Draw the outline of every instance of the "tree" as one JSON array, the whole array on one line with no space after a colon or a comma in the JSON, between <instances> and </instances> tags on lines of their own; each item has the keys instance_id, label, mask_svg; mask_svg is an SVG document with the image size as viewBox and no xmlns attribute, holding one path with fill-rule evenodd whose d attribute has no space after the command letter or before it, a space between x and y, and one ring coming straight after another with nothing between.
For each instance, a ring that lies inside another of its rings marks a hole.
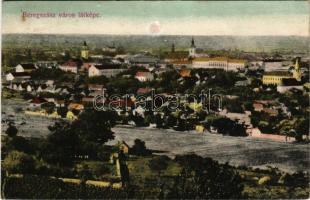
<instances>
[{"instance_id":1,"label":"tree","mask_svg":"<svg viewBox=\"0 0 310 200\"><path fill-rule=\"evenodd\" d=\"M164 122L160 114L159 113L154 116L154 120L156 124L156 127L159 128L163 127L163 124Z\"/></svg>"},{"instance_id":2,"label":"tree","mask_svg":"<svg viewBox=\"0 0 310 200\"><path fill-rule=\"evenodd\" d=\"M28 140L21 136L16 136L6 141L5 145L2 147L4 147L4 151L8 152L14 150L20 151L26 153L30 153L30 154L34 152L34 147L30 144Z\"/></svg>"},{"instance_id":3,"label":"tree","mask_svg":"<svg viewBox=\"0 0 310 200\"><path fill-rule=\"evenodd\" d=\"M141 83L136 79L133 77L118 77L109 81L107 85L108 91L111 91L116 93L121 94L135 93L140 86L141 88Z\"/></svg>"},{"instance_id":4,"label":"tree","mask_svg":"<svg viewBox=\"0 0 310 200\"><path fill-rule=\"evenodd\" d=\"M75 132L72 128L70 123L66 121L60 121L49 127L51 134L48 136L46 141L41 144L41 157L48 162L61 165L71 165L74 160L74 157L80 153L81 142Z\"/></svg>"},{"instance_id":5,"label":"tree","mask_svg":"<svg viewBox=\"0 0 310 200\"><path fill-rule=\"evenodd\" d=\"M15 126L10 123L8 129L7 127L6 134L10 137L15 137L17 135L18 131L18 130Z\"/></svg>"},{"instance_id":6,"label":"tree","mask_svg":"<svg viewBox=\"0 0 310 200\"><path fill-rule=\"evenodd\" d=\"M130 154L141 156L149 155L150 153L150 151L146 149L145 142L139 139L135 139L134 144L130 150Z\"/></svg>"},{"instance_id":7,"label":"tree","mask_svg":"<svg viewBox=\"0 0 310 200\"><path fill-rule=\"evenodd\" d=\"M55 105L53 102L48 102L41 105L42 110L43 109L49 114L53 113L55 109L56 106Z\"/></svg>"},{"instance_id":8,"label":"tree","mask_svg":"<svg viewBox=\"0 0 310 200\"><path fill-rule=\"evenodd\" d=\"M226 100L226 102L224 102L225 106L229 112L238 113L244 113L244 111L242 107L242 103L241 101L236 99L237 100Z\"/></svg>"},{"instance_id":9,"label":"tree","mask_svg":"<svg viewBox=\"0 0 310 200\"><path fill-rule=\"evenodd\" d=\"M216 127L219 133L224 134L222 135L240 136L246 136L246 130L244 126L244 124L240 124L236 121L234 121L228 118L218 118L220 119L216 119L212 122L212 126Z\"/></svg>"},{"instance_id":10,"label":"tree","mask_svg":"<svg viewBox=\"0 0 310 200\"><path fill-rule=\"evenodd\" d=\"M181 172L178 177L175 178L174 184L168 194L168 198L181 199L235 199L242 198L243 185L241 183L241 177L227 164L221 165L217 162L209 158L203 158L194 154L192 155L176 156L175 160L180 164L182 168Z\"/></svg>"},{"instance_id":11,"label":"tree","mask_svg":"<svg viewBox=\"0 0 310 200\"><path fill-rule=\"evenodd\" d=\"M51 133L48 137L45 143L41 145L42 150L41 155L45 160L52 163L56 163L62 165L71 165L76 157L82 156L86 156L92 158L97 158L98 153L97 153L101 146L108 141L114 138L114 134L111 129L115 124L116 116L115 112L105 111L86 110L80 114L78 119L70 123L66 121L62 120L57 122L52 126L48 127Z\"/></svg>"},{"instance_id":12,"label":"tree","mask_svg":"<svg viewBox=\"0 0 310 200\"><path fill-rule=\"evenodd\" d=\"M4 160L3 165L3 167L11 173L32 173L35 168L35 159L29 155L25 153L17 151L11 151Z\"/></svg>"},{"instance_id":13,"label":"tree","mask_svg":"<svg viewBox=\"0 0 310 200\"><path fill-rule=\"evenodd\" d=\"M103 76L98 76L90 77L86 80L88 83L97 84L106 84L110 81L109 80L106 76L101 75Z\"/></svg>"},{"instance_id":14,"label":"tree","mask_svg":"<svg viewBox=\"0 0 310 200\"><path fill-rule=\"evenodd\" d=\"M302 136L305 135L309 136L309 120L308 120L301 118L300 120L299 118L295 124L296 136L297 137L295 137L297 141L301 141L303 140Z\"/></svg>"},{"instance_id":15,"label":"tree","mask_svg":"<svg viewBox=\"0 0 310 200\"><path fill-rule=\"evenodd\" d=\"M166 170L168 166L168 161L170 160L169 157L162 155L164 156L157 156L153 158L149 161L148 165L152 171L153 171L157 172L159 177L160 177L161 171Z\"/></svg>"},{"instance_id":16,"label":"tree","mask_svg":"<svg viewBox=\"0 0 310 200\"><path fill-rule=\"evenodd\" d=\"M68 108L66 107L61 107L57 108L57 112L58 114L59 115L63 118L65 118L68 111Z\"/></svg>"},{"instance_id":17,"label":"tree","mask_svg":"<svg viewBox=\"0 0 310 200\"><path fill-rule=\"evenodd\" d=\"M103 144L110 140L114 139L114 134L111 128L115 125L118 118L116 113L111 111L98 111L90 109L91 110L86 110L80 114L78 119L73 122L72 121L71 127L81 140L87 142L87 141L102 145Z\"/></svg>"}]
</instances>

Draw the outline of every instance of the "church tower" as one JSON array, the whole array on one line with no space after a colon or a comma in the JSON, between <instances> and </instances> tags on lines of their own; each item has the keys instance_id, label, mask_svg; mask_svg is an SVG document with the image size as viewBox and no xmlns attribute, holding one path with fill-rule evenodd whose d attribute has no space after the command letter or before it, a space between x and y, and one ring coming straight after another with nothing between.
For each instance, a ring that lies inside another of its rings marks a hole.
<instances>
[{"instance_id":1,"label":"church tower","mask_svg":"<svg viewBox=\"0 0 310 200\"><path fill-rule=\"evenodd\" d=\"M175 53L175 44L173 42L171 48L171 53Z\"/></svg>"},{"instance_id":2,"label":"church tower","mask_svg":"<svg viewBox=\"0 0 310 200\"><path fill-rule=\"evenodd\" d=\"M297 81L301 81L301 74L299 62L299 58L296 58L296 61L293 73L293 79L294 77Z\"/></svg>"},{"instance_id":3,"label":"church tower","mask_svg":"<svg viewBox=\"0 0 310 200\"><path fill-rule=\"evenodd\" d=\"M86 59L90 58L89 57L89 49L85 40L81 50L81 58Z\"/></svg>"},{"instance_id":4,"label":"church tower","mask_svg":"<svg viewBox=\"0 0 310 200\"><path fill-rule=\"evenodd\" d=\"M196 55L196 48L194 40L194 38L192 38L191 43L191 45L189 49L189 57L194 58Z\"/></svg>"}]
</instances>

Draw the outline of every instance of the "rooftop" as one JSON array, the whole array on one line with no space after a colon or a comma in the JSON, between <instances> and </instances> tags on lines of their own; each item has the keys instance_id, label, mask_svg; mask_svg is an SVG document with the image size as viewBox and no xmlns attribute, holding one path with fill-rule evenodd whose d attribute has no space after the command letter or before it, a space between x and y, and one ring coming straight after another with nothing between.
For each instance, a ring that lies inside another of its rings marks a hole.
<instances>
[{"instance_id":1,"label":"rooftop","mask_svg":"<svg viewBox=\"0 0 310 200\"><path fill-rule=\"evenodd\" d=\"M149 72L144 72L140 71L138 72L137 72L135 76L138 77L147 76L152 74Z\"/></svg>"},{"instance_id":2,"label":"rooftop","mask_svg":"<svg viewBox=\"0 0 310 200\"><path fill-rule=\"evenodd\" d=\"M266 72L265 71L264 76L283 76L290 77L291 76L290 72L284 71L272 71L270 72Z\"/></svg>"},{"instance_id":3,"label":"rooftop","mask_svg":"<svg viewBox=\"0 0 310 200\"><path fill-rule=\"evenodd\" d=\"M121 65L119 64L106 63L104 64L100 64L92 65L95 67L100 70L109 69L119 69Z\"/></svg>"},{"instance_id":4,"label":"rooftop","mask_svg":"<svg viewBox=\"0 0 310 200\"><path fill-rule=\"evenodd\" d=\"M30 76L30 73L26 72L9 72L15 77L21 77Z\"/></svg>"},{"instance_id":5,"label":"rooftop","mask_svg":"<svg viewBox=\"0 0 310 200\"><path fill-rule=\"evenodd\" d=\"M32 63L22 63L24 64L19 64L25 69L30 69L28 70L32 69L36 69L35 65Z\"/></svg>"},{"instance_id":6,"label":"rooftop","mask_svg":"<svg viewBox=\"0 0 310 200\"><path fill-rule=\"evenodd\" d=\"M68 61L64 63L60 66L73 67L77 67L78 63L77 65L77 62L72 61Z\"/></svg>"},{"instance_id":7,"label":"rooftop","mask_svg":"<svg viewBox=\"0 0 310 200\"><path fill-rule=\"evenodd\" d=\"M196 61L200 62L198 61L225 61L231 63L245 63L246 61L247 60L239 59L230 59L226 57L197 57L199 58L195 58L193 61L195 62Z\"/></svg>"}]
</instances>

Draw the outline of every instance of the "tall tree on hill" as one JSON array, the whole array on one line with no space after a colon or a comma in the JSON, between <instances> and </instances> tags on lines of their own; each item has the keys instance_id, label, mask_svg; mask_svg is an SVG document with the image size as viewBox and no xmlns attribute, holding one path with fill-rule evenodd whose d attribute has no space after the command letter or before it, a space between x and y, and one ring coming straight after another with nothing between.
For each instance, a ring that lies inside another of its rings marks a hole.
<instances>
[{"instance_id":1,"label":"tall tree on hill","mask_svg":"<svg viewBox=\"0 0 310 200\"><path fill-rule=\"evenodd\" d=\"M105 143L110 140L114 139L114 134L111 129L115 125L116 115L114 112L104 111L86 110L81 114L80 114L78 119L70 123L66 121L60 121L49 127L49 128L52 133L48 137L45 143L42 143L41 148L42 148L41 155L46 161L53 163L57 163L61 165L71 165L76 157L83 156L93 158L97 157L97 153L99 148Z\"/></svg>"},{"instance_id":2,"label":"tall tree on hill","mask_svg":"<svg viewBox=\"0 0 310 200\"><path fill-rule=\"evenodd\" d=\"M18 129L11 123L10 123L5 133L10 137L15 137L17 135L18 131Z\"/></svg>"},{"instance_id":3,"label":"tall tree on hill","mask_svg":"<svg viewBox=\"0 0 310 200\"><path fill-rule=\"evenodd\" d=\"M227 165L221 165L209 158L203 158L199 156L195 155L187 155L183 156L176 156L175 160L182 166L182 170L178 177L175 179L173 187L168 194L168 198L183 199L235 199L242 198L242 192L243 188L240 176Z\"/></svg>"}]
</instances>

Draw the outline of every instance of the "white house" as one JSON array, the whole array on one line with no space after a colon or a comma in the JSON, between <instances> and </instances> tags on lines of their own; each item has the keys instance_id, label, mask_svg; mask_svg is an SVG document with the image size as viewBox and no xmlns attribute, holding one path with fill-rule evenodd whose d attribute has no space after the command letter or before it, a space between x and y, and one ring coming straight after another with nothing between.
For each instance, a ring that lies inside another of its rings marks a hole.
<instances>
[{"instance_id":1,"label":"white house","mask_svg":"<svg viewBox=\"0 0 310 200\"><path fill-rule=\"evenodd\" d=\"M67 61L69 62L66 62L60 65L59 68L60 69L66 72L68 72L77 73L78 69L78 65L77 63L72 61Z\"/></svg>"},{"instance_id":2,"label":"white house","mask_svg":"<svg viewBox=\"0 0 310 200\"><path fill-rule=\"evenodd\" d=\"M41 93L39 92L43 92L42 86L39 85L37 88L36 92Z\"/></svg>"},{"instance_id":3,"label":"white house","mask_svg":"<svg viewBox=\"0 0 310 200\"><path fill-rule=\"evenodd\" d=\"M102 91L104 88L104 86L100 84L88 84L88 90L91 91Z\"/></svg>"},{"instance_id":4,"label":"white house","mask_svg":"<svg viewBox=\"0 0 310 200\"><path fill-rule=\"evenodd\" d=\"M25 89L23 88L22 84L18 84L20 85L18 86L17 90L22 91Z\"/></svg>"},{"instance_id":5,"label":"white house","mask_svg":"<svg viewBox=\"0 0 310 200\"><path fill-rule=\"evenodd\" d=\"M56 86L54 85L50 86L47 86L44 90L45 92L54 93L55 93Z\"/></svg>"},{"instance_id":6,"label":"white house","mask_svg":"<svg viewBox=\"0 0 310 200\"><path fill-rule=\"evenodd\" d=\"M299 90L303 90L303 85L288 86L278 85L277 88L277 92L282 93L284 93L290 90L294 89Z\"/></svg>"},{"instance_id":7,"label":"white house","mask_svg":"<svg viewBox=\"0 0 310 200\"><path fill-rule=\"evenodd\" d=\"M154 80L154 77L152 73L150 72L143 72L139 71L141 72L137 72L135 76L135 78L139 80L141 82L151 81Z\"/></svg>"},{"instance_id":8,"label":"white house","mask_svg":"<svg viewBox=\"0 0 310 200\"><path fill-rule=\"evenodd\" d=\"M28 92L32 92L32 86L31 85L27 85L26 90Z\"/></svg>"},{"instance_id":9,"label":"white house","mask_svg":"<svg viewBox=\"0 0 310 200\"><path fill-rule=\"evenodd\" d=\"M8 73L7 75L6 73L6 80L9 81L13 81L15 77L14 76L12 73Z\"/></svg>"},{"instance_id":10,"label":"white house","mask_svg":"<svg viewBox=\"0 0 310 200\"><path fill-rule=\"evenodd\" d=\"M139 106L134 109L133 111L133 115L137 116L138 115L144 117L145 109L144 107L143 109L143 107L139 105Z\"/></svg>"},{"instance_id":11,"label":"white house","mask_svg":"<svg viewBox=\"0 0 310 200\"><path fill-rule=\"evenodd\" d=\"M104 76L109 77L107 78L113 77L127 69L121 68L120 69L120 65L114 64L103 64L101 65L92 65L88 70L88 75L89 77L98 76Z\"/></svg>"},{"instance_id":12,"label":"white house","mask_svg":"<svg viewBox=\"0 0 310 200\"><path fill-rule=\"evenodd\" d=\"M13 85L12 89L15 90L19 89L18 88L18 84L13 84Z\"/></svg>"},{"instance_id":13,"label":"white house","mask_svg":"<svg viewBox=\"0 0 310 200\"><path fill-rule=\"evenodd\" d=\"M48 80L44 83L48 86L53 86L54 84L54 80Z\"/></svg>"}]
</instances>

